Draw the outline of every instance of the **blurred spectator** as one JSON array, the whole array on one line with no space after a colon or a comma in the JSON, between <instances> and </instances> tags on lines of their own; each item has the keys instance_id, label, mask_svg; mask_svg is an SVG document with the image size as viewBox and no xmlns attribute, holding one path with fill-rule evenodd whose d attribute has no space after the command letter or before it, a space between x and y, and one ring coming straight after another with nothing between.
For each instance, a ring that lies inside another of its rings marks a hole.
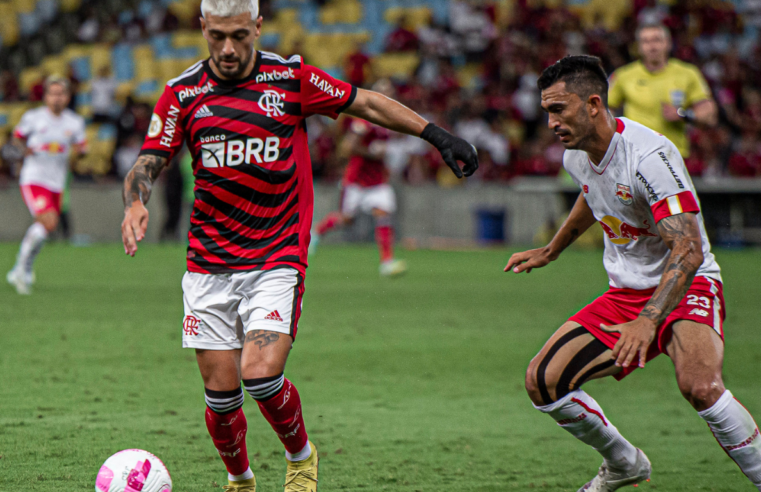
<instances>
[{"instance_id":1,"label":"blurred spectator","mask_svg":"<svg viewBox=\"0 0 761 492\"><path fill-rule=\"evenodd\" d=\"M408 20L406 16L402 15L398 20L395 29L387 36L385 44L385 52L399 52L416 51L419 46L419 40L416 34L412 31L408 29Z\"/></svg>"},{"instance_id":2,"label":"blurred spectator","mask_svg":"<svg viewBox=\"0 0 761 492\"><path fill-rule=\"evenodd\" d=\"M365 52L365 48L364 43L359 42L355 46L354 50L347 56L344 69L346 81L357 87L363 87L369 74L371 67L371 59Z\"/></svg>"},{"instance_id":3,"label":"blurred spectator","mask_svg":"<svg viewBox=\"0 0 761 492\"><path fill-rule=\"evenodd\" d=\"M44 83L49 74L43 73L40 79L39 79L31 86L29 97L29 101L34 102L39 102L43 100L45 88L44 87Z\"/></svg>"},{"instance_id":4,"label":"blurred spectator","mask_svg":"<svg viewBox=\"0 0 761 492\"><path fill-rule=\"evenodd\" d=\"M0 76L0 88L3 92L2 97L3 102L13 102L20 99L20 94L18 82L12 70L5 69Z\"/></svg>"},{"instance_id":5,"label":"blurred spectator","mask_svg":"<svg viewBox=\"0 0 761 492\"><path fill-rule=\"evenodd\" d=\"M73 66L70 63L67 68L67 77L70 83L70 89L71 95L69 104L68 108L73 111L76 111L77 107L77 97L79 93L80 86L80 82L76 74Z\"/></svg>"},{"instance_id":6,"label":"blurred spectator","mask_svg":"<svg viewBox=\"0 0 761 492\"><path fill-rule=\"evenodd\" d=\"M118 110L115 101L116 91L118 87L118 83L112 75L110 67L104 66L99 69L98 74L91 82L91 92L93 119L93 123L107 123L112 122L114 115L114 110Z\"/></svg>"},{"instance_id":7,"label":"blurred spectator","mask_svg":"<svg viewBox=\"0 0 761 492\"><path fill-rule=\"evenodd\" d=\"M113 158L115 169L118 177L122 179L127 175L137 160L142 146L142 139L138 134L134 133L127 137L121 146L116 149Z\"/></svg>"},{"instance_id":8,"label":"blurred spectator","mask_svg":"<svg viewBox=\"0 0 761 492\"><path fill-rule=\"evenodd\" d=\"M78 40L82 43L93 43L98 39L100 32L100 22L98 19L95 7L90 7L87 12L85 19L81 23L77 33Z\"/></svg>"}]
</instances>

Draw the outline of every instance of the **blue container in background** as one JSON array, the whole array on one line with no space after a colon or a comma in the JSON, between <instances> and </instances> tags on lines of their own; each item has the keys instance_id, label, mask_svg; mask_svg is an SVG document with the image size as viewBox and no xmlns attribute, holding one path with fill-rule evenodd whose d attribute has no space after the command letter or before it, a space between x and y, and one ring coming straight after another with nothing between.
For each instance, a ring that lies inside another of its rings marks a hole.
<instances>
[{"instance_id":1,"label":"blue container in background","mask_svg":"<svg viewBox=\"0 0 761 492\"><path fill-rule=\"evenodd\" d=\"M503 209L487 209L484 208L476 210L477 233L476 240L480 243L492 244L505 242L505 225L506 211Z\"/></svg>"}]
</instances>

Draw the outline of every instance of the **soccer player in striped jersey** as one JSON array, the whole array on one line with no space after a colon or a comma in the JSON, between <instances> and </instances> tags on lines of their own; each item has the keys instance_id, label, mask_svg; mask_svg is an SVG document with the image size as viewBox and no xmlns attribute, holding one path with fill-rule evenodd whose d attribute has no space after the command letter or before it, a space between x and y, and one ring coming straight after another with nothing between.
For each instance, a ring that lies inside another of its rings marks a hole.
<instances>
[{"instance_id":1,"label":"soccer player in striped jersey","mask_svg":"<svg viewBox=\"0 0 761 492\"><path fill-rule=\"evenodd\" d=\"M332 231L351 224L360 211L372 214L375 221L375 237L379 252L380 260L379 272L382 276L393 277L404 274L407 269L405 261L393 257L394 233L392 215L396 209L396 198L394 190L388 181L388 173L384 161L389 134L386 129L361 119L348 117L343 120L345 134L339 146L339 155L349 159L341 186L340 209L327 214L320 222L313 233L309 251L313 254L320 237ZM394 93L393 84L387 79L381 79L372 86L373 90L391 98Z\"/></svg>"},{"instance_id":2,"label":"soccer player in striped jersey","mask_svg":"<svg viewBox=\"0 0 761 492\"><path fill-rule=\"evenodd\" d=\"M262 25L256 0L202 0L202 30L211 55L168 82L157 104L141 154L124 183L125 216L121 227L126 254L134 256L147 228L148 212L145 206L156 178L185 141L194 158L195 194L187 254L187 271L182 282L184 298L183 347L194 348L205 388L207 428L229 474L225 491L253 492L256 486L246 448L247 421L241 407L244 397L241 382L284 445L287 465L285 492L317 490L317 451L308 438L298 390L282 373L298 329L313 211L313 187L304 118L317 113L335 118L342 112L395 131L419 136L434 145L458 177L471 175L478 167L475 148L383 95L355 88L306 63L297 55L287 58L253 49Z\"/></svg>"},{"instance_id":3,"label":"soccer player in striped jersey","mask_svg":"<svg viewBox=\"0 0 761 492\"><path fill-rule=\"evenodd\" d=\"M598 474L578 492L609 492L650 478L651 464L643 452L632 445L605 416L599 404L580 387L588 380L610 376L620 380L663 352L673 360L679 390L709 426L719 444L761 492L761 438L755 420L724 385L722 377L725 306L720 269L711 250L694 186L675 145L669 139L630 119L613 117L607 107L608 81L598 57L570 56L545 69L538 81L542 107L549 115L548 124L566 148L562 164L582 190L570 215L548 246L512 255L504 271L519 273L546 266L597 221L605 232L604 265L609 277L609 290L573 316L557 330L531 362L526 375L526 389L537 410L547 414L571 434L600 453L604 460Z\"/></svg>"}]
</instances>

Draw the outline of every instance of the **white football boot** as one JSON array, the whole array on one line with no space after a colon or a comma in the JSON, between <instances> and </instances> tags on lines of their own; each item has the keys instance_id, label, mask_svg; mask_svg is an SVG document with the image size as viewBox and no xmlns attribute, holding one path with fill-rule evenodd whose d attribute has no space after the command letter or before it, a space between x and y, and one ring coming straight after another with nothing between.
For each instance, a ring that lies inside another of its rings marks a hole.
<instances>
[{"instance_id":1,"label":"white football boot","mask_svg":"<svg viewBox=\"0 0 761 492\"><path fill-rule=\"evenodd\" d=\"M17 266L7 273L6 279L9 284L15 287L18 294L23 295L31 295L31 289L33 274L27 273Z\"/></svg>"},{"instance_id":2,"label":"white football boot","mask_svg":"<svg viewBox=\"0 0 761 492\"><path fill-rule=\"evenodd\" d=\"M637 449L637 458L635 463L629 470L621 470L609 468L608 464L604 461L599 470L598 475L585 485L578 490L578 492L609 492L614 491L624 486L637 484L650 478L651 472L651 464L645 454L639 449Z\"/></svg>"},{"instance_id":3,"label":"white football boot","mask_svg":"<svg viewBox=\"0 0 761 492\"><path fill-rule=\"evenodd\" d=\"M381 276L390 277L394 277L402 275L407 272L407 265L405 261L401 260L394 259L381 263L379 270Z\"/></svg>"}]
</instances>

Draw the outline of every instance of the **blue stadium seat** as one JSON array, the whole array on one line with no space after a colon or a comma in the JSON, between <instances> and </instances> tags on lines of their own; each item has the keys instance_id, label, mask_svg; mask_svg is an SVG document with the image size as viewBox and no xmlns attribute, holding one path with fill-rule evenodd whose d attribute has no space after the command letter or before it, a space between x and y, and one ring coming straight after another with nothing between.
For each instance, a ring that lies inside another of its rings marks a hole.
<instances>
[{"instance_id":1,"label":"blue stadium seat","mask_svg":"<svg viewBox=\"0 0 761 492\"><path fill-rule=\"evenodd\" d=\"M112 51L112 67L114 75L117 81L122 82L131 81L134 77L134 65L132 47L125 43L114 47Z\"/></svg>"},{"instance_id":2,"label":"blue stadium seat","mask_svg":"<svg viewBox=\"0 0 761 492\"><path fill-rule=\"evenodd\" d=\"M85 82L90 80L92 76L91 66L89 57L79 57L71 60L70 63L74 71L75 76L82 82Z\"/></svg>"}]
</instances>

